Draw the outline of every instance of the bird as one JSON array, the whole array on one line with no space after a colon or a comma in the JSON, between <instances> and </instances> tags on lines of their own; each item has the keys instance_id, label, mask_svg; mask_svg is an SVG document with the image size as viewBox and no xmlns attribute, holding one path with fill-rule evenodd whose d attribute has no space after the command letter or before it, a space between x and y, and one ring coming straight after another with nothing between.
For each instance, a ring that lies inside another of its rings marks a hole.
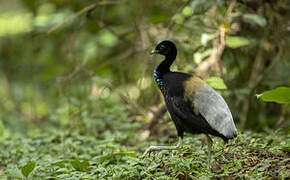
<instances>
[{"instance_id":1,"label":"bird","mask_svg":"<svg viewBox=\"0 0 290 180\"><path fill-rule=\"evenodd\" d=\"M208 149L208 166L210 166L212 146L213 141L209 135L219 137L223 139L225 143L237 136L237 130L230 110L227 104L220 94L217 92L198 76L181 72L173 72L169 69L177 57L177 49L174 43L168 39L160 42L150 54L159 54L165 56L165 58L155 69L153 73L153 77L162 93L164 98L167 109L173 121L177 131L178 143L176 146L149 146L141 157L142 159L153 151L168 150L175 150L183 148L182 141L185 133L198 134L205 134L207 139Z\"/></svg>"}]
</instances>

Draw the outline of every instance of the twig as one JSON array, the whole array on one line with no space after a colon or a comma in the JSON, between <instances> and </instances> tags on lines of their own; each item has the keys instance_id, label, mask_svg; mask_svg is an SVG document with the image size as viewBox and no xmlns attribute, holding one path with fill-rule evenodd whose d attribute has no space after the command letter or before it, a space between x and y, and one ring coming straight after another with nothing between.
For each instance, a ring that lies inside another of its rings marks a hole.
<instances>
[{"instance_id":1,"label":"twig","mask_svg":"<svg viewBox=\"0 0 290 180\"><path fill-rule=\"evenodd\" d=\"M287 112L288 108L288 104L283 104L281 110L281 114L279 119L275 125L277 128L281 127L281 126L285 121L286 120L285 116Z\"/></svg>"},{"instance_id":2,"label":"twig","mask_svg":"<svg viewBox=\"0 0 290 180\"><path fill-rule=\"evenodd\" d=\"M220 25L218 29L219 37L219 39L215 39L213 42L213 50L209 58L208 58L201 63L199 65L196 69L195 72L195 74L199 76L204 77L205 75L213 65L215 71L218 76L221 76L220 60L225 48L226 28L222 25ZM235 3L235 1L232 1L228 8L226 18L225 18L228 24L231 24L232 20L232 13Z\"/></svg>"},{"instance_id":3,"label":"twig","mask_svg":"<svg viewBox=\"0 0 290 180\"><path fill-rule=\"evenodd\" d=\"M77 74L82 70L83 66L79 64L76 64L73 71L66 75L64 75L57 77L57 82L67 81L70 80Z\"/></svg>"},{"instance_id":4,"label":"twig","mask_svg":"<svg viewBox=\"0 0 290 180\"><path fill-rule=\"evenodd\" d=\"M96 2L86 7L79 11L75 14L71 16L70 16L60 23L54 26L47 31L47 34L50 34L51 33L63 25L69 22L70 22L81 15L85 13L90 12L98 6L105 5L110 5L119 3L119 1L104 1L100 2Z\"/></svg>"}]
</instances>

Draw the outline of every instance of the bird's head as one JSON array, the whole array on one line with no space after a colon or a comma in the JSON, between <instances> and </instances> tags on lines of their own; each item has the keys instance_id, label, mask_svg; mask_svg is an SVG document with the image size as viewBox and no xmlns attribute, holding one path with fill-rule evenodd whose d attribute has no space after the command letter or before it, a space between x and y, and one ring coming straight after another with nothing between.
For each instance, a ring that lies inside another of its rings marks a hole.
<instances>
[{"instance_id":1,"label":"bird's head","mask_svg":"<svg viewBox=\"0 0 290 180\"><path fill-rule=\"evenodd\" d=\"M176 47L174 43L168 40L166 40L161 42L155 47L155 49L149 53L152 54L158 54L156 53L166 56L176 55L177 51Z\"/></svg>"}]
</instances>

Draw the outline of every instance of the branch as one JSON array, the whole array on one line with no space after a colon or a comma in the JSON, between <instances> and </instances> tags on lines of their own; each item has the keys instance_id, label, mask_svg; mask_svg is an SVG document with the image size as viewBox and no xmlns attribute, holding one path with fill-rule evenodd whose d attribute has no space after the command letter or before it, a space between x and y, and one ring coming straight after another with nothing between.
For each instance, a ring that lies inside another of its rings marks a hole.
<instances>
[{"instance_id":1,"label":"branch","mask_svg":"<svg viewBox=\"0 0 290 180\"><path fill-rule=\"evenodd\" d=\"M215 39L213 42L213 50L209 58L208 58L201 63L199 65L196 69L195 72L195 74L199 76L204 77L212 66L213 66L215 71L218 76L221 76L220 60L225 48L225 43L226 33L227 29L225 28L223 24L221 24L218 29L219 37L219 39ZM232 20L233 14L232 12L236 3L235 1L232 1L229 6L227 11L225 20L227 24L231 24Z\"/></svg>"},{"instance_id":2,"label":"branch","mask_svg":"<svg viewBox=\"0 0 290 180\"><path fill-rule=\"evenodd\" d=\"M220 69L219 62L225 47L225 35L226 29L222 26L220 26L219 31L220 42L218 42L217 38L213 43L213 50L209 58L208 58L201 63L200 64L196 69L195 72L195 74L199 76L204 77L205 75L213 65L216 72L219 76L221 75L221 71Z\"/></svg>"},{"instance_id":3,"label":"branch","mask_svg":"<svg viewBox=\"0 0 290 180\"><path fill-rule=\"evenodd\" d=\"M85 13L90 12L98 6L105 5L110 5L119 3L119 1L104 1L100 2L96 2L86 7L79 11L75 14L71 16L70 16L63 21L49 29L47 32L47 34L50 34L51 33L62 26L63 25L74 20L76 18Z\"/></svg>"}]
</instances>

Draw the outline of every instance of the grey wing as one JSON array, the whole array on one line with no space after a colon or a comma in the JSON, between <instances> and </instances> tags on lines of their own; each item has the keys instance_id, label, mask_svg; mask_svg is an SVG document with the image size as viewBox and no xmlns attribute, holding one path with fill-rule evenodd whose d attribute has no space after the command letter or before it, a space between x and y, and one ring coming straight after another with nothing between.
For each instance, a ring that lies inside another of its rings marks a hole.
<instances>
[{"instance_id":1,"label":"grey wing","mask_svg":"<svg viewBox=\"0 0 290 180\"><path fill-rule=\"evenodd\" d=\"M206 87L201 90L196 92L195 96L194 107L196 108L196 112L198 112L203 116L213 129L214 129L228 138L232 138L236 136L237 134L237 130L233 121L232 115L225 101L220 94L219 94L213 89L209 86L207 85Z\"/></svg>"}]
</instances>

